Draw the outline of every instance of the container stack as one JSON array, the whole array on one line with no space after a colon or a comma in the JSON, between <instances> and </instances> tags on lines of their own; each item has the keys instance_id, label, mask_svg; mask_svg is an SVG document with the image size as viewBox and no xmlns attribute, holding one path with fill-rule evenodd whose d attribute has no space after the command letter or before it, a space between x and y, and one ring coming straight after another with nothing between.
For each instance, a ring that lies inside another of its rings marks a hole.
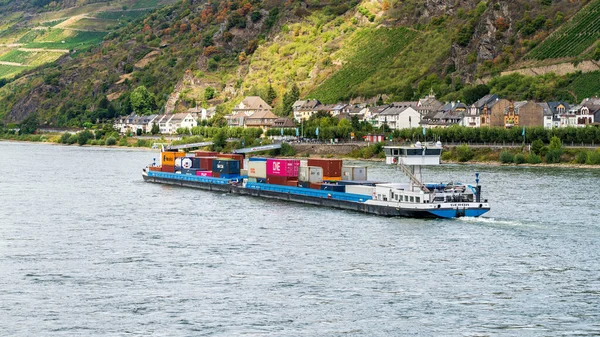
<instances>
[{"instance_id":1,"label":"container stack","mask_svg":"<svg viewBox=\"0 0 600 337\"><path fill-rule=\"evenodd\" d=\"M218 152L210 151L194 151L194 156L197 157L216 157L218 154Z\"/></svg>"},{"instance_id":2,"label":"container stack","mask_svg":"<svg viewBox=\"0 0 600 337\"><path fill-rule=\"evenodd\" d=\"M219 178L236 178L240 176L240 163L238 160L227 158L217 158L212 161L212 176Z\"/></svg>"},{"instance_id":3,"label":"container stack","mask_svg":"<svg viewBox=\"0 0 600 337\"><path fill-rule=\"evenodd\" d=\"M267 168L266 170L267 158L249 158L248 163L248 181L253 182L266 183L267 175Z\"/></svg>"},{"instance_id":4,"label":"container stack","mask_svg":"<svg viewBox=\"0 0 600 337\"><path fill-rule=\"evenodd\" d=\"M298 177L300 164L300 160L290 159L266 159L266 181L268 184L272 184L290 186L298 186Z\"/></svg>"},{"instance_id":5,"label":"container stack","mask_svg":"<svg viewBox=\"0 0 600 337\"><path fill-rule=\"evenodd\" d=\"M312 158L307 161L308 166L312 166L321 167L323 170L323 181L337 181L342 179L342 159L322 159Z\"/></svg>"},{"instance_id":6,"label":"container stack","mask_svg":"<svg viewBox=\"0 0 600 337\"><path fill-rule=\"evenodd\" d=\"M323 170L321 167L313 166L299 166L298 183L298 187L310 188L310 184L315 184L323 182ZM317 188L320 189L320 186Z\"/></svg>"},{"instance_id":7,"label":"container stack","mask_svg":"<svg viewBox=\"0 0 600 337\"><path fill-rule=\"evenodd\" d=\"M237 160L239 163L240 170L244 168L244 155L242 154L216 154L217 158L221 159L222 158L227 158Z\"/></svg>"},{"instance_id":8,"label":"container stack","mask_svg":"<svg viewBox=\"0 0 600 337\"><path fill-rule=\"evenodd\" d=\"M185 157L185 152L166 151L161 153L161 171L164 172L174 173L175 171L175 159L178 158Z\"/></svg>"}]
</instances>

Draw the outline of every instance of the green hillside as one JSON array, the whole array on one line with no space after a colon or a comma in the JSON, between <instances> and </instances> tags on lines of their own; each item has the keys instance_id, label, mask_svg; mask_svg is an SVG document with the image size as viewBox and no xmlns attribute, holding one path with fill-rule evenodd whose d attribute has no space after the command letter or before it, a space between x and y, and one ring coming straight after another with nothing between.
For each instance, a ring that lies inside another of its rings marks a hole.
<instances>
[{"instance_id":1,"label":"green hillside","mask_svg":"<svg viewBox=\"0 0 600 337\"><path fill-rule=\"evenodd\" d=\"M294 86L300 87L301 97L317 98L325 103L386 94L393 100L414 100L433 90L441 99L471 102L482 92L491 91L512 99L565 100L573 102L596 91L596 73L557 76L552 74L531 78L520 76L496 77L500 72L531 55L564 31L571 32L574 20L592 30L596 21L588 14L600 1L555 0L539 1L514 0L501 2L466 0L453 6L421 0L350 1L310 2L292 0L281 3L272 0L182 1L154 10L146 9L165 2L154 0L125 0L109 3L101 2L37 14L29 25L18 24L19 13L12 13L10 28L0 32L0 44L22 43L17 51L0 47L0 61L22 63L26 71L11 64L0 66L0 117L11 123L34 113L49 125L78 126L88 122L94 123L131 113L134 109L130 93L142 86L148 88L151 112L178 112L199 105L218 105L219 114L226 113L246 95L262 95L266 100L271 86L275 93L272 104L279 115L284 111L285 95ZM78 54L52 55L35 54L27 49L78 49ZM572 48L587 51L578 57L583 60L595 57L583 36ZM477 80L493 77L487 85L476 86ZM66 12L70 15L67 21L60 17ZM560 55L564 51L551 47ZM56 61L44 64L53 57Z\"/></svg>"},{"instance_id":2,"label":"green hillside","mask_svg":"<svg viewBox=\"0 0 600 337\"><path fill-rule=\"evenodd\" d=\"M585 7L579 12L567 23L562 26L529 53L528 58L541 60L547 59L578 56L591 46L594 45L600 48L600 0L595 0Z\"/></svg>"}]
</instances>

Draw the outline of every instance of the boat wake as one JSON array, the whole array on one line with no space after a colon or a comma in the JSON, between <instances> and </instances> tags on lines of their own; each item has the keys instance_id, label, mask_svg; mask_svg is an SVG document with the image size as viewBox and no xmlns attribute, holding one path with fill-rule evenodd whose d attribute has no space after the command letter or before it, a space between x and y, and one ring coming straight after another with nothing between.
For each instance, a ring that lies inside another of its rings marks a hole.
<instances>
[{"instance_id":1,"label":"boat wake","mask_svg":"<svg viewBox=\"0 0 600 337\"><path fill-rule=\"evenodd\" d=\"M488 217L462 217L455 220L462 221L470 223L478 223L491 225L508 226L522 227L523 226L530 226L534 224L519 221L511 220L505 220Z\"/></svg>"}]
</instances>

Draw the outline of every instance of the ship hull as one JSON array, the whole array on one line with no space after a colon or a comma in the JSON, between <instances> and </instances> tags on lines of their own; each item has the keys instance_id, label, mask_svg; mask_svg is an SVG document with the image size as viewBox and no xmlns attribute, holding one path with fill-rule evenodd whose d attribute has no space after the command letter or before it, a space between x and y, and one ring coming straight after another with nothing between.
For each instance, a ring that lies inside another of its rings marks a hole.
<instances>
[{"instance_id":1,"label":"ship hull","mask_svg":"<svg viewBox=\"0 0 600 337\"><path fill-rule=\"evenodd\" d=\"M284 201L292 202L316 206L353 211L369 214L388 217L427 218L452 218L464 216L479 216L488 211L490 208L464 209L445 208L427 209L410 208L386 205L375 204L367 202L359 202L303 195L273 191L246 188L232 184L218 183L211 183L209 179L198 180L192 179L185 179L185 175L179 179L172 175L165 177L157 175L150 176L144 172L143 179L147 182L176 186L226 193Z\"/></svg>"}]
</instances>

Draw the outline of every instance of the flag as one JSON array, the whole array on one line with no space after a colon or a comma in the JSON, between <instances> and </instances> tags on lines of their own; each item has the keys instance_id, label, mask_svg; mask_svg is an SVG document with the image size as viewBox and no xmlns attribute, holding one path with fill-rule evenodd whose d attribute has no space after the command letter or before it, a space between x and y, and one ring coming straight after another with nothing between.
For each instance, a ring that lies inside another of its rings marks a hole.
<instances>
[{"instance_id":1,"label":"flag","mask_svg":"<svg viewBox=\"0 0 600 337\"><path fill-rule=\"evenodd\" d=\"M525 136L525 129L523 126L522 132L522 136Z\"/></svg>"},{"instance_id":2,"label":"flag","mask_svg":"<svg viewBox=\"0 0 600 337\"><path fill-rule=\"evenodd\" d=\"M285 135L284 134L284 129L282 128L280 130L281 132L281 136Z\"/></svg>"},{"instance_id":3,"label":"flag","mask_svg":"<svg viewBox=\"0 0 600 337\"><path fill-rule=\"evenodd\" d=\"M426 130L423 126L422 131L422 132L425 137L426 133Z\"/></svg>"},{"instance_id":4,"label":"flag","mask_svg":"<svg viewBox=\"0 0 600 337\"><path fill-rule=\"evenodd\" d=\"M299 135L299 130L300 129L296 128L296 137L300 136Z\"/></svg>"},{"instance_id":5,"label":"flag","mask_svg":"<svg viewBox=\"0 0 600 337\"><path fill-rule=\"evenodd\" d=\"M319 128L317 127L315 131L317 137L319 134Z\"/></svg>"}]
</instances>

